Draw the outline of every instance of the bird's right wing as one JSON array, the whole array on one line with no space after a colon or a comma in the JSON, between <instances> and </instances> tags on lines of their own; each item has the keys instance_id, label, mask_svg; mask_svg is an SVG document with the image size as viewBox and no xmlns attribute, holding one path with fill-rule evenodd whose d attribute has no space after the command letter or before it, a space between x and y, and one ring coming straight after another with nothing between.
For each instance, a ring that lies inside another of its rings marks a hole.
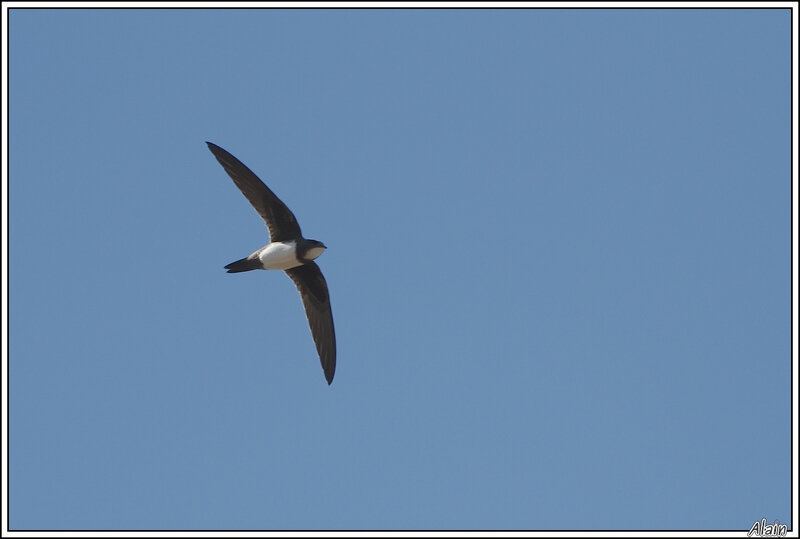
<instances>
[{"instance_id":1,"label":"bird's right wing","mask_svg":"<svg viewBox=\"0 0 800 539\"><path fill-rule=\"evenodd\" d=\"M230 153L211 142L207 142L208 147L236 185L263 219L267 225L272 243L301 236L300 228L294 215L282 201L247 167Z\"/></svg>"}]
</instances>

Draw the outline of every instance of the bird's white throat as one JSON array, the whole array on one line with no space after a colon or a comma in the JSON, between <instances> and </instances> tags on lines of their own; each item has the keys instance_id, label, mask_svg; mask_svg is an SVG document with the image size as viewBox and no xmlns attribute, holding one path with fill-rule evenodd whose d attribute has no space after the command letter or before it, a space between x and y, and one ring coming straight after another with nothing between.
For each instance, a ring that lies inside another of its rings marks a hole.
<instances>
[{"instance_id":1,"label":"bird's white throat","mask_svg":"<svg viewBox=\"0 0 800 539\"><path fill-rule=\"evenodd\" d=\"M309 259L313 260L317 258L324 252L325 248L323 247L313 247L307 250L305 257Z\"/></svg>"}]
</instances>

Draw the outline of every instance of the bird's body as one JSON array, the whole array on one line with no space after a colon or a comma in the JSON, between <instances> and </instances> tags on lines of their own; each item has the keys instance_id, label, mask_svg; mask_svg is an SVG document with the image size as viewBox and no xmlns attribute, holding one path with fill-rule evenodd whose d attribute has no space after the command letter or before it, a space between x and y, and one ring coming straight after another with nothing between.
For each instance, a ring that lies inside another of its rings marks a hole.
<instances>
[{"instance_id":1,"label":"bird's body","mask_svg":"<svg viewBox=\"0 0 800 539\"><path fill-rule=\"evenodd\" d=\"M304 262L298 259L297 245L295 241L287 242L276 242L268 244L257 252L257 256L264 269L273 270L286 270L303 264Z\"/></svg>"},{"instance_id":2,"label":"bird's body","mask_svg":"<svg viewBox=\"0 0 800 539\"><path fill-rule=\"evenodd\" d=\"M271 242L248 256L224 266L231 274L259 269L284 270L297 287L302 299L312 334L328 384L332 383L336 362L335 335L327 284L317 264L313 262L326 248L321 242L304 238L294 215L255 174L228 152L212 143L207 142L209 148L240 190L261 216L269 229Z\"/></svg>"}]
</instances>

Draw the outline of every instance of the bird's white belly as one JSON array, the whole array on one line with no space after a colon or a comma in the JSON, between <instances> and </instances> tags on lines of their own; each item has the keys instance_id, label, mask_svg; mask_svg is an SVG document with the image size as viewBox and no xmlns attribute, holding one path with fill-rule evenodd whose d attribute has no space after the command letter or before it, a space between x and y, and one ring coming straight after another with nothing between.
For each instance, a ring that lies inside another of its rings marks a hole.
<instances>
[{"instance_id":1,"label":"bird's white belly","mask_svg":"<svg viewBox=\"0 0 800 539\"><path fill-rule=\"evenodd\" d=\"M280 270L286 270L301 265L301 262L296 258L295 251L295 241L288 242L279 242L271 243L264 248L258 255L262 264L265 269Z\"/></svg>"}]
</instances>

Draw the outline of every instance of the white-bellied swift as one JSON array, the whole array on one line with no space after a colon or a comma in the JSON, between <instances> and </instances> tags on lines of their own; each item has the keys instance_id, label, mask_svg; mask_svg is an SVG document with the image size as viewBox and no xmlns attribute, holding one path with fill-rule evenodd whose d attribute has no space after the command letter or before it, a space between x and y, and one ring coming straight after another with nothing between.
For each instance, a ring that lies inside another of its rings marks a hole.
<instances>
[{"instance_id":1,"label":"white-bellied swift","mask_svg":"<svg viewBox=\"0 0 800 539\"><path fill-rule=\"evenodd\" d=\"M301 296L311 331L327 382L331 385L336 367L336 348L334 327L327 284L321 270L314 261L327 248L321 242L304 238L296 218L283 202L247 167L227 151L208 141L208 147L236 185L266 223L270 237L270 243L246 257L225 266L229 273L243 272L257 269L284 270L295 284Z\"/></svg>"}]
</instances>

